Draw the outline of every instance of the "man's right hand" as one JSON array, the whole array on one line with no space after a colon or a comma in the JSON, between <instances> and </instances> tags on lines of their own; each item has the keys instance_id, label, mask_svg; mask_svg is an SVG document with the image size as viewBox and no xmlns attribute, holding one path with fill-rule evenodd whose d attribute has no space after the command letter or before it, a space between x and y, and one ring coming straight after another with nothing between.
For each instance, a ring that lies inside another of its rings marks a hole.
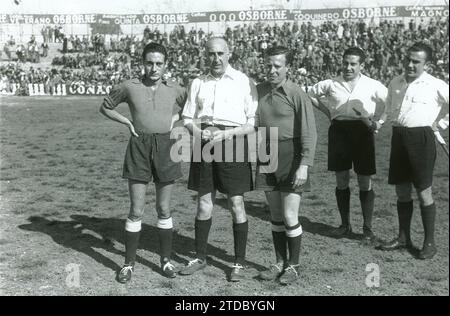
<instances>
[{"instance_id":1,"label":"man's right hand","mask_svg":"<svg viewBox=\"0 0 450 316\"><path fill-rule=\"evenodd\" d=\"M127 125L131 134L136 137L140 137L139 136L136 132L133 124L132 123L131 121L128 125L127 123Z\"/></svg>"}]
</instances>

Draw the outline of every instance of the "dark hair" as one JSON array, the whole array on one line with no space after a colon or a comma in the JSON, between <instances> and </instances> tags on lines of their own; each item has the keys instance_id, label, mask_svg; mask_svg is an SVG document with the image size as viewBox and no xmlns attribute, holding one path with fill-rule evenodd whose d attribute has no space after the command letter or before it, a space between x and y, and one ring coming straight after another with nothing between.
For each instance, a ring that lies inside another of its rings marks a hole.
<instances>
[{"instance_id":1,"label":"dark hair","mask_svg":"<svg viewBox=\"0 0 450 316\"><path fill-rule=\"evenodd\" d=\"M428 45L422 42L417 42L407 49L408 53L411 52L425 52L426 54L426 61L428 61L432 60L433 55L433 51L431 47Z\"/></svg>"},{"instance_id":2,"label":"dark hair","mask_svg":"<svg viewBox=\"0 0 450 316\"><path fill-rule=\"evenodd\" d=\"M364 63L366 58L366 54L365 53L361 48L357 47L350 47L344 51L343 58L346 58L344 57L350 55L355 56L359 56L359 60L360 64Z\"/></svg>"},{"instance_id":3,"label":"dark hair","mask_svg":"<svg viewBox=\"0 0 450 316\"><path fill-rule=\"evenodd\" d=\"M145 57L148 53L152 52L156 52L160 53L164 55L164 60L166 63L167 59L167 52L166 48L162 45L157 43L152 42L152 43L147 44L144 48L142 55L142 58L145 59Z\"/></svg>"},{"instance_id":4,"label":"dark hair","mask_svg":"<svg viewBox=\"0 0 450 316\"><path fill-rule=\"evenodd\" d=\"M266 56L272 56L281 55L285 55L286 59L286 65L290 65L292 61L292 55L289 49L283 46L274 46L266 50Z\"/></svg>"}]
</instances>

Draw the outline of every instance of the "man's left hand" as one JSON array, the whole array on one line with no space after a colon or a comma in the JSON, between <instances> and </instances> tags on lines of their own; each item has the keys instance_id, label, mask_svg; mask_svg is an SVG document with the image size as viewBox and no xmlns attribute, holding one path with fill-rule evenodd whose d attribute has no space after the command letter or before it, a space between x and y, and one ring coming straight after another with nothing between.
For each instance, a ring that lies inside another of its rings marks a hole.
<instances>
[{"instance_id":1,"label":"man's left hand","mask_svg":"<svg viewBox=\"0 0 450 316\"><path fill-rule=\"evenodd\" d=\"M292 182L294 190L295 189L305 184L307 180L308 174L308 166L306 165L300 165L295 174Z\"/></svg>"},{"instance_id":2,"label":"man's left hand","mask_svg":"<svg viewBox=\"0 0 450 316\"><path fill-rule=\"evenodd\" d=\"M374 121L368 118L362 118L361 121L368 127L371 132L375 133L379 132L378 131L382 126L378 121Z\"/></svg>"}]
</instances>

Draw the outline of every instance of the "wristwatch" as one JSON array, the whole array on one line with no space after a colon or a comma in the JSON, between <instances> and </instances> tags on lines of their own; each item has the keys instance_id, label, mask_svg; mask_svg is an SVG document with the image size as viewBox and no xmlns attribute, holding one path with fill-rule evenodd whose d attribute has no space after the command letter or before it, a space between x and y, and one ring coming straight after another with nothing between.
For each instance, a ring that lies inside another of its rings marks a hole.
<instances>
[{"instance_id":1,"label":"wristwatch","mask_svg":"<svg viewBox=\"0 0 450 316\"><path fill-rule=\"evenodd\" d=\"M379 122L378 123L381 125L382 125L386 122L385 121L381 119L377 121Z\"/></svg>"}]
</instances>

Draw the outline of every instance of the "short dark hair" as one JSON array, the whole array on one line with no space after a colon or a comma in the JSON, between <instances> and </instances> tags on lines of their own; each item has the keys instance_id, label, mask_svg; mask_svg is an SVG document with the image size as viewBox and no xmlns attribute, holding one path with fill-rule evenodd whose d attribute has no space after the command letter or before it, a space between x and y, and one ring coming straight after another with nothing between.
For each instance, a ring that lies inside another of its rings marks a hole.
<instances>
[{"instance_id":1,"label":"short dark hair","mask_svg":"<svg viewBox=\"0 0 450 316\"><path fill-rule=\"evenodd\" d=\"M344 58L349 55L355 56L359 56L359 60L360 64L364 63L366 58L366 54L365 53L361 48L357 47L350 47L344 51L343 58Z\"/></svg>"},{"instance_id":2,"label":"short dark hair","mask_svg":"<svg viewBox=\"0 0 450 316\"><path fill-rule=\"evenodd\" d=\"M426 61L431 61L433 56L433 51L431 47L427 44L422 42L417 42L407 49L408 53L411 52L425 52L426 54Z\"/></svg>"},{"instance_id":3,"label":"short dark hair","mask_svg":"<svg viewBox=\"0 0 450 316\"><path fill-rule=\"evenodd\" d=\"M162 54L163 56L164 54L164 60L166 63L167 59L167 52L166 48L162 45L157 43L152 42L152 43L147 44L144 48L142 55L142 58L145 59L145 57L148 53L153 52L157 52Z\"/></svg>"},{"instance_id":4,"label":"short dark hair","mask_svg":"<svg viewBox=\"0 0 450 316\"><path fill-rule=\"evenodd\" d=\"M286 65L290 65L292 61L292 55L289 49L283 46L274 46L267 49L266 54L266 56L272 56L281 55L285 55L286 59Z\"/></svg>"}]
</instances>

